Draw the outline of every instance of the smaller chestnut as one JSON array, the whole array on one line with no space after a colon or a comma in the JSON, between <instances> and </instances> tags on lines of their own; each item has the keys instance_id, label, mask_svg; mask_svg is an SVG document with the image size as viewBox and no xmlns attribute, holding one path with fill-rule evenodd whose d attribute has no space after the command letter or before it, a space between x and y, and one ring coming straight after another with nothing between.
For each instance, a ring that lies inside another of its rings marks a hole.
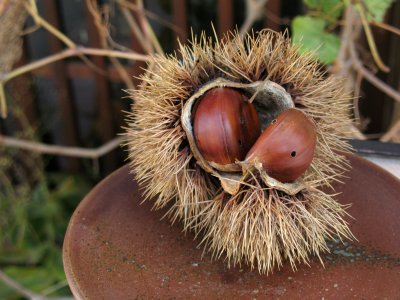
<instances>
[{"instance_id":1,"label":"smaller chestnut","mask_svg":"<svg viewBox=\"0 0 400 300\"><path fill-rule=\"evenodd\" d=\"M257 112L252 103L248 102L248 98L239 90L231 88L223 87L212 89L205 93L193 110L193 127L195 140L198 148L205 160L222 165L233 164L237 160L243 160L246 154L259 136L261 131L260 123Z\"/></svg>"},{"instance_id":2,"label":"smaller chestnut","mask_svg":"<svg viewBox=\"0 0 400 300\"><path fill-rule=\"evenodd\" d=\"M291 108L278 115L262 133L256 142L246 156L245 161L252 163L260 162L268 175L282 182L290 182L294 181L302 175L308 168L312 161L316 144L316 129L314 123L300 110Z\"/></svg>"}]
</instances>

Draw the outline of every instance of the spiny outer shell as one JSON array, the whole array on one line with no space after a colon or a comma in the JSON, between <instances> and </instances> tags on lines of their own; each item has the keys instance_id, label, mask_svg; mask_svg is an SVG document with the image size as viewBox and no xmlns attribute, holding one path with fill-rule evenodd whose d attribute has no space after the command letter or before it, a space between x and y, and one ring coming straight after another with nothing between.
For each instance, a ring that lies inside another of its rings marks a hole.
<instances>
[{"instance_id":1,"label":"spiny outer shell","mask_svg":"<svg viewBox=\"0 0 400 300\"><path fill-rule=\"evenodd\" d=\"M172 221L182 220L185 229L203 233L202 243L216 258L226 254L228 262L235 264L245 263L263 272L270 272L285 259L295 268L298 262L307 262L310 254L316 255L327 250L326 240L334 235L351 238L351 233L344 218L346 209L337 203L332 196L321 191L322 186L329 187L332 181L337 180L348 167L345 157L340 153L351 149L342 138L349 123L347 115L351 98L344 93L342 81L337 78L325 76L311 55L299 55L297 49L285 35L263 30L255 37L250 35L243 38L236 34L228 35L222 43L214 42L203 35L199 40L194 36L191 46L181 46L181 60L174 56L158 56L142 78L142 83L138 90L131 92L134 103L128 118L127 136L131 166L148 199L154 197L155 209L171 205L168 214ZM290 95L296 108L300 109L316 123L317 141L314 159L308 170L299 180L306 188L292 196L267 186L256 169L251 171L235 196L223 193L219 182L197 165L181 123L181 112L188 99L204 85L218 77L242 84L247 84L259 81L269 80L285 88Z\"/></svg>"}]
</instances>

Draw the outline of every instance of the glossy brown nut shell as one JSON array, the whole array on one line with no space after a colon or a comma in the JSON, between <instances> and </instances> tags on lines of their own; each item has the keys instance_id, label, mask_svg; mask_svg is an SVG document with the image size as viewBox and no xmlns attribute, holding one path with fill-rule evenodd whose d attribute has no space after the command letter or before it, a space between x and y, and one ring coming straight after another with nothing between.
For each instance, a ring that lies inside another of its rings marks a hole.
<instances>
[{"instance_id":1,"label":"glossy brown nut shell","mask_svg":"<svg viewBox=\"0 0 400 300\"><path fill-rule=\"evenodd\" d=\"M245 160L252 163L261 162L263 167L268 175L282 182L292 182L302 175L309 167L313 159L316 142L316 131L314 123L302 112L297 109L288 109L279 115L263 132L246 156Z\"/></svg>"},{"instance_id":2,"label":"glossy brown nut shell","mask_svg":"<svg viewBox=\"0 0 400 300\"><path fill-rule=\"evenodd\" d=\"M248 98L238 90L230 88L215 88L205 93L196 106L193 111L194 119L194 134L195 140L200 152L207 161L214 162L222 165L234 163L237 160L243 160L246 154L260 135L260 122L257 113L252 103L247 102Z\"/></svg>"}]
</instances>

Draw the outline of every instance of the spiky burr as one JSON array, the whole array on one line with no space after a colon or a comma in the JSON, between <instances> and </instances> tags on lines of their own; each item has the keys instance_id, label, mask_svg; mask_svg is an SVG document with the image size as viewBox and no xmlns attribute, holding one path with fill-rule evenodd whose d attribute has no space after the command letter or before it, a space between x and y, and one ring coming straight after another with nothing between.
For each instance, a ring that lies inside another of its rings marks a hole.
<instances>
[{"instance_id":1,"label":"spiky burr","mask_svg":"<svg viewBox=\"0 0 400 300\"><path fill-rule=\"evenodd\" d=\"M169 206L168 215L172 221L181 220L185 230L193 230L202 236L201 244L216 257L226 256L228 263L238 264L245 263L263 273L272 271L287 259L294 269L298 262L308 262L311 254L320 257L320 252L328 250L326 240L335 236L353 238L345 220L346 210L326 191L334 181L338 181L349 166L344 154L351 149L343 138L348 124L349 96L344 92L342 80L326 75L311 55L300 55L286 34L263 30L255 36L249 35L243 38L236 33L229 34L220 43L203 35L198 39L194 37L190 46L180 46L181 59L174 55L156 57L151 67L142 77L142 82L138 89L130 92L133 100L132 110L128 115L127 134L130 164L136 178L143 188L147 200L153 199L155 209ZM205 160L198 148L193 133L193 108L206 92L219 87L227 87L239 90L251 99L260 117L263 130L280 113L290 108L300 110L315 124L316 140L312 161L306 172L293 182L281 182L271 177L255 164L251 165L238 161L234 167L240 166L240 173Z\"/></svg>"}]
</instances>

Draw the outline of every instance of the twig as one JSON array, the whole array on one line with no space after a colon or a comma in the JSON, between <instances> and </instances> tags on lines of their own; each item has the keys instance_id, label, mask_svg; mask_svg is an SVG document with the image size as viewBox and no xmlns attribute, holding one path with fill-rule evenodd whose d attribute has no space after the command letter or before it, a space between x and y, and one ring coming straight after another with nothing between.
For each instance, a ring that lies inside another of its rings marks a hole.
<instances>
[{"instance_id":1,"label":"twig","mask_svg":"<svg viewBox=\"0 0 400 300\"><path fill-rule=\"evenodd\" d=\"M106 154L110 152L119 146L125 139L125 137L117 137L97 148L90 149L77 147L70 147L54 145L50 145L42 143L29 141L12 137L8 137L0 135L0 144L7 147L11 147L43 154L77 157L84 158L97 159Z\"/></svg>"},{"instance_id":2,"label":"twig","mask_svg":"<svg viewBox=\"0 0 400 300\"><path fill-rule=\"evenodd\" d=\"M21 32L21 36L29 35L30 34L38 30L39 28L40 30L40 25L36 24L33 25L25 29Z\"/></svg>"},{"instance_id":3,"label":"twig","mask_svg":"<svg viewBox=\"0 0 400 300\"><path fill-rule=\"evenodd\" d=\"M335 61L335 66L334 64L333 72L337 74L342 77L348 74L350 65L346 64L347 58L349 54L349 41L353 38L355 13L351 6L347 6L344 16L344 26L341 33L341 44L339 52Z\"/></svg>"},{"instance_id":4,"label":"twig","mask_svg":"<svg viewBox=\"0 0 400 300\"><path fill-rule=\"evenodd\" d=\"M373 85L392 98L397 101L400 102L400 92L397 91L388 85L378 78L363 66L356 53L355 48L353 43L351 42L349 47L351 55L352 61L352 62L354 69L361 73L363 77L367 80Z\"/></svg>"},{"instance_id":5,"label":"twig","mask_svg":"<svg viewBox=\"0 0 400 300\"><path fill-rule=\"evenodd\" d=\"M379 22L371 21L370 24L383 29L393 33L400 36L400 29L395 27L388 24L383 23Z\"/></svg>"},{"instance_id":6,"label":"twig","mask_svg":"<svg viewBox=\"0 0 400 300\"><path fill-rule=\"evenodd\" d=\"M264 11L264 7L268 0L246 0L246 15L245 20L242 25L239 32L240 32L240 36L244 36L250 29L256 20L260 18L260 16L262 16Z\"/></svg>"},{"instance_id":7,"label":"twig","mask_svg":"<svg viewBox=\"0 0 400 300\"><path fill-rule=\"evenodd\" d=\"M149 32L145 25L145 15L140 13L138 14L137 14L135 19L136 19L140 29L141 29L145 41L149 46L152 50L153 53L154 51L153 46L150 40L149 36ZM135 2L139 9L139 11L143 9L144 9L143 0L136 0ZM123 1L125 0L121 0Z\"/></svg>"},{"instance_id":8,"label":"twig","mask_svg":"<svg viewBox=\"0 0 400 300\"><path fill-rule=\"evenodd\" d=\"M350 124L349 127L349 132L353 138L355 138L361 140L366 140L366 138L364 134L356 127L355 128L354 124Z\"/></svg>"},{"instance_id":9,"label":"twig","mask_svg":"<svg viewBox=\"0 0 400 300\"><path fill-rule=\"evenodd\" d=\"M148 24L151 36L151 43L145 40L145 38L142 33L139 27L132 14L128 9L134 10L136 12L144 14L145 10L144 9L140 10L140 7L136 6L132 7L133 4L122 0L117 0L120 8L131 30L135 35L138 39L144 50L150 51L150 53L153 53L153 46L158 54L163 54L163 50L159 44L158 40L149 24ZM150 62L147 69L151 71L154 65ZM146 18L146 22L148 22L147 20Z\"/></svg>"},{"instance_id":10,"label":"twig","mask_svg":"<svg viewBox=\"0 0 400 300\"><path fill-rule=\"evenodd\" d=\"M0 115L2 118L6 118L7 114L7 104L6 100L5 93L4 85L0 83Z\"/></svg>"},{"instance_id":11,"label":"twig","mask_svg":"<svg viewBox=\"0 0 400 300\"><path fill-rule=\"evenodd\" d=\"M64 43L67 47L72 48L76 47L76 44L70 39L60 31L53 26L40 16L37 12L37 8L35 2L36 1L30 1L29 3L25 3L25 7L26 9L32 17L34 21L37 25L41 26L44 28L54 36Z\"/></svg>"},{"instance_id":12,"label":"twig","mask_svg":"<svg viewBox=\"0 0 400 300\"><path fill-rule=\"evenodd\" d=\"M28 298L29 299L42 299L42 297L41 296L36 294L25 288L17 282L8 276L2 271L0 269L0 280L16 291L20 294Z\"/></svg>"},{"instance_id":13,"label":"twig","mask_svg":"<svg viewBox=\"0 0 400 300\"><path fill-rule=\"evenodd\" d=\"M364 134L367 139L376 139L380 138L385 134L383 133L371 133L369 134Z\"/></svg>"},{"instance_id":14,"label":"twig","mask_svg":"<svg viewBox=\"0 0 400 300\"><path fill-rule=\"evenodd\" d=\"M154 32L145 14L143 13L139 13L139 17L142 24L143 30L146 34L146 36L147 40L151 42L152 45L158 54L164 54L164 52L155 33ZM144 7L143 0L137 0L137 4L140 10L140 12L144 11ZM124 1L126 0L122 0L120 1Z\"/></svg>"},{"instance_id":15,"label":"twig","mask_svg":"<svg viewBox=\"0 0 400 300\"><path fill-rule=\"evenodd\" d=\"M71 297L46 297L42 295L38 294L35 293L27 289L4 273L1 269L0 271L0 280L8 286L17 292L21 295L31 300L73 300L73 298Z\"/></svg>"},{"instance_id":16,"label":"twig","mask_svg":"<svg viewBox=\"0 0 400 300\"><path fill-rule=\"evenodd\" d=\"M357 72L357 74L355 82L354 92L353 103L353 107L355 122L359 123L357 124L360 125L361 123L361 117L359 107L360 93L361 85L363 77L361 73L359 72Z\"/></svg>"},{"instance_id":17,"label":"twig","mask_svg":"<svg viewBox=\"0 0 400 300\"><path fill-rule=\"evenodd\" d=\"M289 25L291 21L291 19L286 17L282 18L270 11L271 10L266 9L265 12L265 16L269 19L275 23L279 25Z\"/></svg>"},{"instance_id":18,"label":"twig","mask_svg":"<svg viewBox=\"0 0 400 300\"><path fill-rule=\"evenodd\" d=\"M108 29L106 24L103 24L102 20L97 4L92 0L85 0L90 14L92 15L95 27L96 27L100 40L101 46L105 49L110 49L108 42L108 36L111 39ZM128 88L132 90L135 88L132 80L125 68L122 65L117 58L111 57L110 60L116 69L119 74L121 78L125 83Z\"/></svg>"},{"instance_id":19,"label":"twig","mask_svg":"<svg viewBox=\"0 0 400 300\"><path fill-rule=\"evenodd\" d=\"M127 2L123 0L116 0L118 4L122 6L138 13L143 14L152 19L158 22L162 25L168 28L169 28L175 32L178 33L182 32L182 29L170 22L160 18L158 15L148 10L141 8L136 4L135 3Z\"/></svg>"},{"instance_id":20,"label":"twig","mask_svg":"<svg viewBox=\"0 0 400 300\"><path fill-rule=\"evenodd\" d=\"M68 286L68 282L65 278L64 280L60 281L57 283L41 291L41 295L46 296L53 293L66 286Z\"/></svg>"},{"instance_id":21,"label":"twig","mask_svg":"<svg viewBox=\"0 0 400 300\"><path fill-rule=\"evenodd\" d=\"M399 133L400 133L400 120L398 120L391 128L391 129L380 138L380 141L384 142L388 142L389 141Z\"/></svg>"},{"instance_id":22,"label":"twig","mask_svg":"<svg viewBox=\"0 0 400 300\"><path fill-rule=\"evenodd\" d=\"M362 24L367 36L371 38L372 36L369 26L366 26L366 19L363 10L352 5L348 5L344 17L344 26L341 38L341 48L338 55L335 66L334 71L342 76L350 73L352 71L348 67L347 61L350 61L352 69L357 73L356 78L353 82L354 92L354 110L355 118L359 120L361 118L358 107L360 86L362 79L366 79L373 85L395 100L396 101L400 101L400 93L379 79L370 71L364 67L356 51L354 41L356 40L354 35L358 32L357 28L359 28L358 18L362 18ZM400 124L396 124L390 131L381 137L381 141L387 141L397 134ZM354 127L354 130L351 130L355 137L361 139L372 138L363 134ZM374 55L373 51L375 44L373 38L369 40L371 51ZM394 30L391 27L381 26L389 30ZM358 14L353 10L358 9ZM372 25L376 25L373 22Z\"/></svg>"},{"instance_id":23,"label":"twig","mask_svg":"<svg viewBox=\"0 0 400 300\"><path fill-rule=\"evenodd\" d=\"M76 47L78 48L67 49L56 54L51 55L20 67L12 71L7 74L2 78L0 78L0 82L4 83L15 77L55 62L69 57L78 56L82 54L97 56L102 56L119 58L126 59L130 60L143 61L147 62L152 61L152 57L148 55L140 54L133 52L132 53L112 50L106 49L88 48L82 47Z\"/></svg>"},{"instance_id":24,"label":"twig","mask_svg":"<svg viewBox=\"0 0 400 300\"><path fill-rule=\"evenodd\" d=\"M149 44L146 40L139 26L132 15L128 9L122 6L120 1L118 1L118 4L125 19L131 31L135 36L139 42L144 51L145 51L149 53L153 53L153 50Z\"/></svg>"},{"instance_id":25,"label":"twig","mask_svg":"<svg viewBox=\"0 0 400 300\"><path fill-rule=\"evenodd\" d=\"M341 47L338 55L335 61L335 64L331 71L342 78L346 77L347 79L344 86L346 92L351 93L353 92L353 88L355 83L354 74L351 69L352 65L351 61L349 59L349 45L354 38L354 35L359 31L359 27L356 23L357 15L351 6L347 6L344 16L344 26L341 33ZM351 136L361 140L365 140L366 138L362 132L353 124L349 124L349 132ZM354 111L356 117L360 115L357 110L357 106L355 104ZM353 101L357 101L358 97L354 91L354 96Z\"/></svg>"},{"instance_id":26,"label":"twig","mask_svg":"<svg viewBox=\"0 0 400 300\"><path fill-rule=\"evenodd\" d=\"M63 42L69 48L59 53L55 54L49 56L20 67L6 74L0 74L0 116L4 119L7 115L7 105L4 88L4 84L8 81L18 76L49 64L63 59L68 57L77 56L81 58L88 66L99 72L98 68L84 55L107 56L112 60L117 69L129 88L133 88L133 84L125 70L121 70L122 68L121 64L113 58L119 58L142 61L151 61L151 57L133 52L132 53L107 49L98 49L79 47L70 39L60 31L45 20L39 15L35 0L30 0L25 3L25 7L35 21L35 23L43 27Z\"/></svg>"},{"instance_id":27,"label":"twig","mask_svg":"<svg viewBox=\"0 0 400 300\"><path fill-rule=\"evenodd\" d=\"M385 65L381 59L378 51L376 47L376 44L373 37L368 21L365 15L365 12L363 6L359 3L355 4L354 5L360 16L369 47L370 47L371 53L378 68L384 72L389 72L390 68Z\"/></svg>"},{"instance_id":28,"label":"twig","mask_svg":"<svg viewBox=\"0 0 400 300\"><path fill-rule=\"evenodd\" d=\"M117 51L106 49L86 48L78 47L74 48L67 49L63 51L38 60L15 69L2 77L0 75L0 116L4 118L7 116L7 110L6 99L4 91L4 84L8 81L16 77L31 71L42 67L55 62L69 57L78 56L82 54L97 56L105 56L109 57L122 58L131 60L142 61L152 61L151 56L135 53L134 52L130 53L119 51Z\"/></svg>"},{"instance_id":29,"label":"twig","mask_svg":"<svg viewBox=\"0 0 400 300\"><path fill-rule=\"evenodd\" d=\"M40 16L35 0L30 0L29 3L25 3L25 7L28 12L34 20L36 25L45 29L51 34L57 38L62 42L69 48L75 48L78 46L73 41L62 32L55 27ZM92 69L97 72L104 75L104 72L95 65L86 57L82 54L78 55L80 59Z\"/></svg>"}]
</instances>

